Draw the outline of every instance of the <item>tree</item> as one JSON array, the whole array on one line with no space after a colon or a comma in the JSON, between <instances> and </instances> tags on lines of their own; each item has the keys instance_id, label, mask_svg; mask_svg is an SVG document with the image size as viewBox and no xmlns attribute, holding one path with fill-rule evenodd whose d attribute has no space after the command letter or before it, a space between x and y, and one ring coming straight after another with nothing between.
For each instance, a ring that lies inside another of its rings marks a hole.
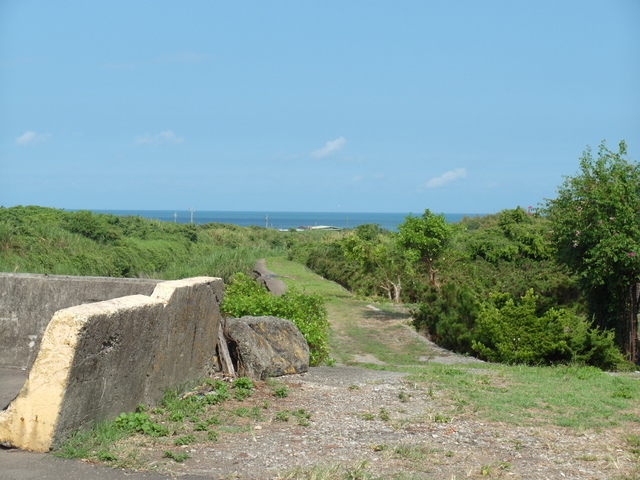
<instances>
[{"instance_id":1,"label":"tree","mask_svg":"<svg viewBox=\"0 0 640 480\"><path fill-rule=\"evenodd\" d=\"M447 223L443 214L435 215L427 208L421 217L415 217L411 215L406 217L404 222L398 226L399 233L398 238L399 243L403 248L407 249L408 253L416 259L422 261L426 266L429 277L430 284L438 288L440 283L437 280L437 270L435 267L435 263L447 247L451 239L454 232L453 226Z\"/></svg>"},{"instance_id":2,"label":"tree","mask_svg":"<svg viewBox=\"0 0 640 480\"><path fill-rule=\"evenodd\" d=\"M376 224L367 224L356 227L353 233L341 241L341 247L346 257L359 265L366 274L374 278L377 286L385 292L389 299L400 304L403 277L410 271L410 263L407 257L394 241L392 234L382 229Z\"/></svg>"},{"instance_id":3,"label":"tree","mask_svg":"<svg viewBox=\"0 0 640 480\"><path fill-rule=\"evenodd\" d=\"M558 197L554 200L548 200L546 207L553 228L551 238L557 249L559 260L568 266L578 275L591 312L597 324L605 328L613 328L616 332L616 338L632 362L638 363L638 285L640 274L640 166L628 160L625 141L620 142L618 152L609 151L603 141L600 145L597 158L593 157L590 147L585 151L580 160L580 171L573 177L568 177L558 190Z\"/></svg>"}]
</instances>

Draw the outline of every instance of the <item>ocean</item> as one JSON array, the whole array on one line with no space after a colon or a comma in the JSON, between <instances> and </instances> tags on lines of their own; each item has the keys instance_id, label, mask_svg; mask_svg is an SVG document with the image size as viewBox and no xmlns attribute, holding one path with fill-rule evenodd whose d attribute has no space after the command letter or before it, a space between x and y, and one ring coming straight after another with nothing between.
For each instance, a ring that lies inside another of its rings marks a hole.
<instances>
[{"instance_id":1,"label":"ocean","mask_svg":"<svg viewBox=\"0 0 640 480\"><path fill-rule=\"evenodd\" d=\"M379 224L382 228L393 231L397 231L397 226L404 222L405 218L409 213L317 212L222 211L218 211L150 210L92 210L95 212L126 216L135 216L169 222L202 224L211 223L223 223L241 226L248 226L252 225L277 229L295 229L300 227L321 226L329 226L341 228L353 228L362 224ZM444 214L447 221L453 223L460 221L465 216L485 215L483 214ZM420 216L422 212L415 212L414 216Z\"/></svg>"}]
</instances>

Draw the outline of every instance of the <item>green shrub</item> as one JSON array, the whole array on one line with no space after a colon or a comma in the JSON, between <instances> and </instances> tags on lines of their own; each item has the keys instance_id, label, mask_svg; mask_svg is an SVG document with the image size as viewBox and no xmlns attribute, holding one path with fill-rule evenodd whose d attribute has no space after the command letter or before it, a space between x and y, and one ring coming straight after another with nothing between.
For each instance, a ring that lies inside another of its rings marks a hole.
<instances>
[{"instance_id":1,"label":"green shrub","mask_svg":"<svg viewBox=\"0 0 640 480\"><path fill-rule=\"evenodd\" d=\"M460 285L453 283L447 283L440 289L431 288L418 305L411 310L413 325L419 330L426 330L429 334L431 339L439 345L451 350L461 353L473 353L472 342L474 338L474 329L479 310L479 305L476 297L468 285Z\"/></svg>"},{"instance_id":2,"label":"green shrub","mask_svg":"<svg viewBox=\"0 0 640 480\"><path fill-rule=\"evenodd\" d=\"M234 317L251 316L265 316L270 315L290 320L295 323L309 345L310 351L310 365L319 365L328 358L328 342L329 324L323 298L319 295L306 295L294 289L289 290L281 296L273 296L262 286L246 275L238 274L234 278L232 283L226 287L225 297L222 309L225 315Z\"/></svg>"},{"instance_id":3,"label":"green shrub","mask_svg":"<svg viewBox=\"0 0 640 480\"><path fill-rule=\"evenodd\" d=\"M493 361L506 363L547 364L562 362L579 362L611 370L624 363L624 358L614 343L612 333L591 328L590 324L584 318L564 309L549 309L541 313L537 313L537 296L530 290L516 302L509 294L492 294L490 301L482 303L475 327L476 340L472 341L472 348L483 358Z\"/></svg>"}]
</instances>

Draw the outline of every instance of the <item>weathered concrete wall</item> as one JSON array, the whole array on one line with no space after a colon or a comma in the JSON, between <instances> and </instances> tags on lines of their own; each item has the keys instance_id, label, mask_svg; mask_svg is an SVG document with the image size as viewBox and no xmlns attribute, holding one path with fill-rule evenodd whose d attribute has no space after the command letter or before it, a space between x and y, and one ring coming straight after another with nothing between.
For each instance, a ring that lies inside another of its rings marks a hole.
<instances>
[{"instance_id":1,"label":"weathered concrete wall","mask_svg":"<svg viewBox=\"0 0 640 480\"><path fill-rule=\"evenodd\" d=\"M132 411L138 403L153 403L161 398L163 390L204 375L214 353L220 325L220 304L223 294L223 281L209 276L158 283L150 296L135 295L67 308L56 312L45 330L37 357L29 373L28 379L18 396L0 415L0 443L35 451L47 451L71 431L96 420L114 417L124 411Z\"/></svg>"},{"instance_id":2,"label":"weathered concrete wall","mask_svg":"<svg viewBox=\"0 0 640 480\"><path fill-rule=\"evenodd\" d=\"M150 295L160 280L98 277L82 277L49 275L0 273L0 367L7 367L29 369L33 363L38 352L43 334L54 313L61 309L81 304L96 302L134 294Z\"/></svg>"}]
</instances>

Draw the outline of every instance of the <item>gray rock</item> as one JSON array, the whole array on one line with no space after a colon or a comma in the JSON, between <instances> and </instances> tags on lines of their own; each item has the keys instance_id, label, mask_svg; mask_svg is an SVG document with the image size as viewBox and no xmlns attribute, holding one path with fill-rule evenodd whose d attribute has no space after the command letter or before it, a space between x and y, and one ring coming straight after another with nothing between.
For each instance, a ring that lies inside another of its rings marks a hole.
<instances>
[{"instance_id":1,"label":"gray rock","mask_svg":"<svg viewBox=\"0 0 640 480\"><path fill-rule=\"evenodd\" d=\"M306 341L294 323L289 320L269 316L257 317L227 318L225 328L225 334L231 356L236 365L238 375L256 379L262 379L272 376L279 376L306 372L309 367L309 349Z\"/></svg>"},{"instance_id":2,"label":"gray rock","mask_svg":"<svg viewBox=\"0 0 640 480\"><path fill-rule=\"evenodd\" d=\"M254 267L253 272L257 282L265 286L266 290L274 295L279 296L283 295L287 289L286 284L280 278L282 277L267 269L265 259L258 259Z\"/></svg>"}]
</instances>

